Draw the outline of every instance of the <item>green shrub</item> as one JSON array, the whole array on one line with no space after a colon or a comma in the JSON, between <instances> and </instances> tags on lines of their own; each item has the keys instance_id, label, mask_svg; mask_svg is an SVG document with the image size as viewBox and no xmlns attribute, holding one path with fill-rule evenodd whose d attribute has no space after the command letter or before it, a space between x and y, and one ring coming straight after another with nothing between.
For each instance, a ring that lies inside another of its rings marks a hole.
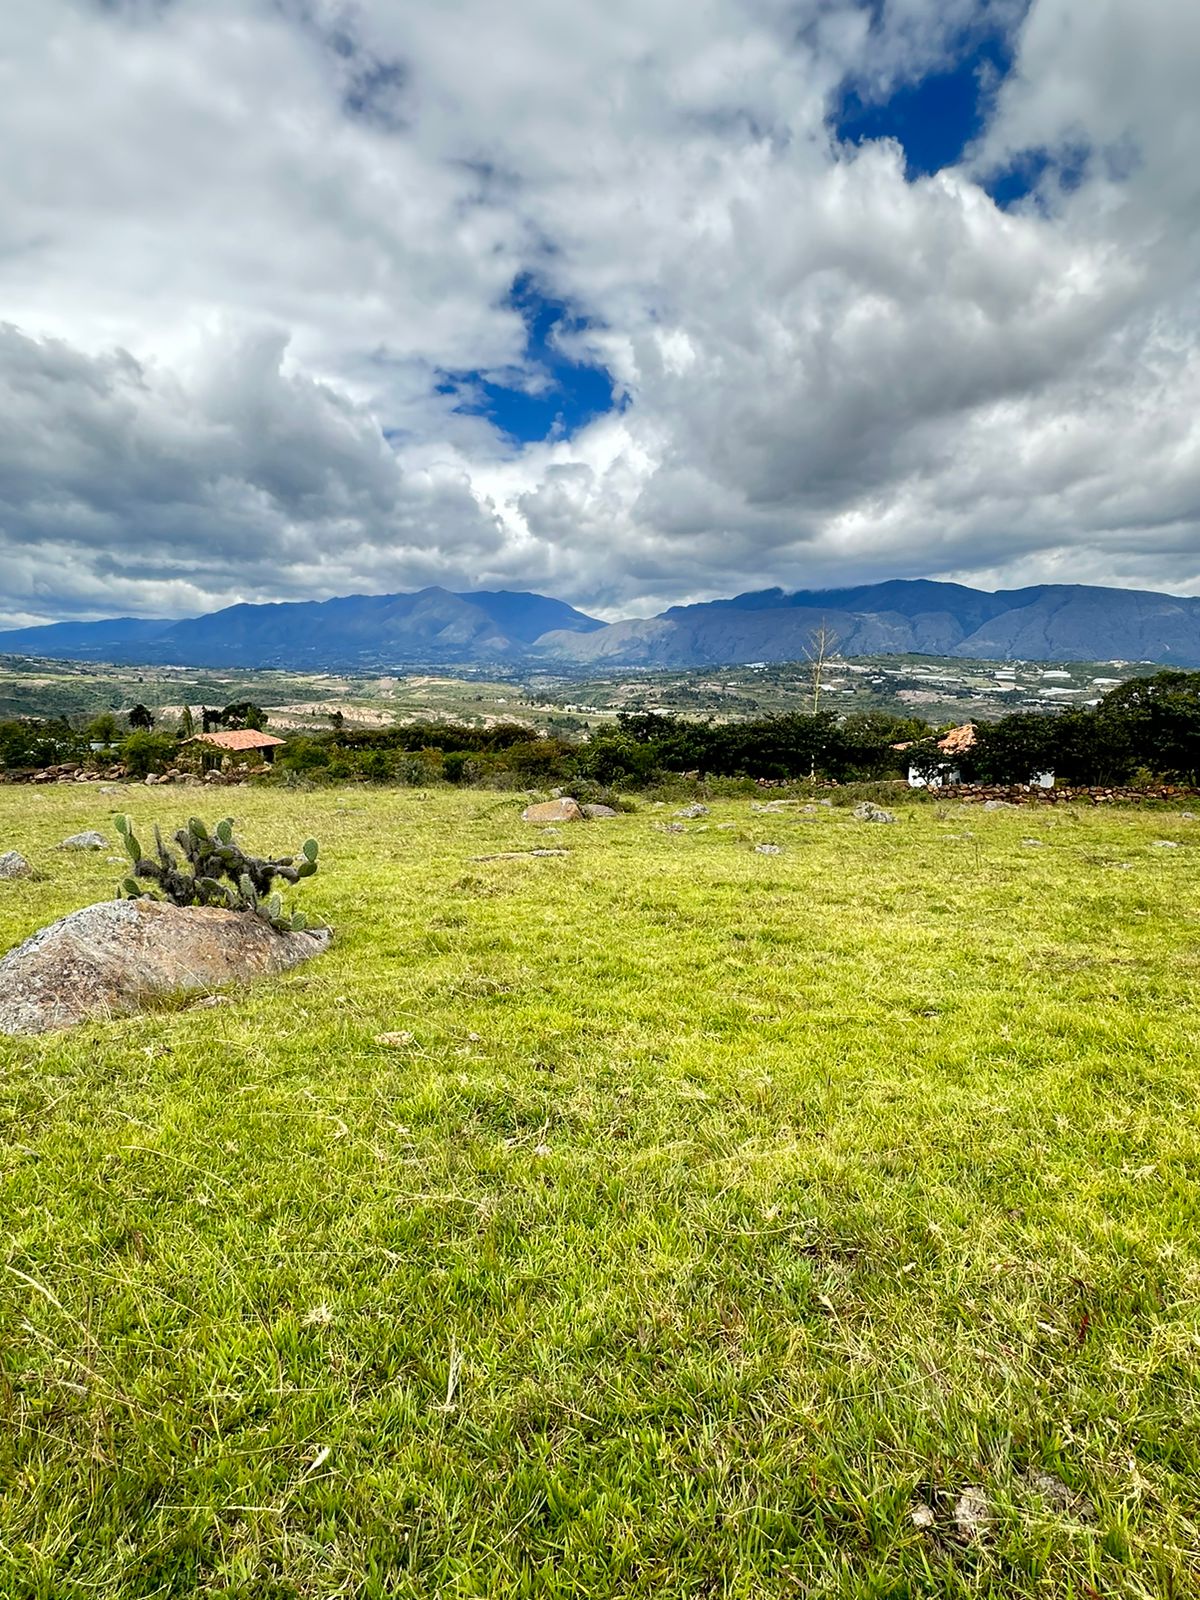
<instances>
[{"instance_id":1,"label":"green shrub","mask_svg":"<svg viewBox=\"0 0 1200 1600\"><path fill-rule=\"evenodd\" d=\"M330 766L331 754L328 744L321 740L304 735L291 739L277 758L276 765L282 769L297 772L310 772Z\"/></svg>"},{"instance_id":2,"label":"green shrub","mask_svg":"<svg viewBox=\"0 0 1200 1600\"><path fill-rule=\"evenodd\" d=\"M172 763L177 753L177 741L172 737L165 734L141 730L132 733L122 741L119 747L119 757L130 777L140 778L162 771Z\"/></svg>"}]
</instances>

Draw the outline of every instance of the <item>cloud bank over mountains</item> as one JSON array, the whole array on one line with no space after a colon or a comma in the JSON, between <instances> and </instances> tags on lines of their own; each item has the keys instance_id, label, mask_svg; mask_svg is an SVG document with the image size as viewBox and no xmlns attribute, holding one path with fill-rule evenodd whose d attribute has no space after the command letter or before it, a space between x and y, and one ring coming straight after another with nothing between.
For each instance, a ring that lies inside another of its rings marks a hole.
<instances>
[{"instance_id":1,"label":"cloud bank over mountains","mask_svg":"<svg viewBox=\"0 0 1200 1600\"><path fill-rule=\"evenodd\" d=\"M0 625L97 614L190 615L233 602L422 588L538 588L609 616L771 584L794 588L928 574L990 585L1078 580L1200 592L1200 174L1200 10L1155 0L621 0L574 6L523 0L44 0L0 12L0 360ZM922 158L949 89L969 106L957 149L934 171Z\"/></svg>"}]
</instances>

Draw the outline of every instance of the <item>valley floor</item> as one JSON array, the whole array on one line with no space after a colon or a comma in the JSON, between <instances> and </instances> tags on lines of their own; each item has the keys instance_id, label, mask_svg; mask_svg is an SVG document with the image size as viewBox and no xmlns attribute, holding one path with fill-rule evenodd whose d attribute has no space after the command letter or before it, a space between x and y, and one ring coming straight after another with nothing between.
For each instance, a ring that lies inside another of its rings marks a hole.
<instances>
[{"instance_id":1,"label":"valley floor","mask_svg":"<svg viewBox=\"0 0 1200 1600\"><path fill-rule=\"evenodd\" d=\"M542 836L519 821L520 798L476 791L239 791L224 796L249 844L285 850L316 834L323 866L296 901L338 931L327 957L212 1006L182 1006L40 1039L0 1041L0 1594L11 1600L148 1600L152 1597L763 1597L1180 1597L1198 1592L1200 1177L1200 823L1167 811L1001 811L913 805L893 827L856 823L844 808L766 815L730 800L672 834L668 806ZM50 849L64 834L108 824L94 792L0 788L0 849L22 849L48 877L0 884L0 950L67 910L112 893L119 866ZM181 793L131 790L118 799L140 825L183 822ZM565 848L563 857L475 860L536 845Z\"/></svg>"}]
</instances>

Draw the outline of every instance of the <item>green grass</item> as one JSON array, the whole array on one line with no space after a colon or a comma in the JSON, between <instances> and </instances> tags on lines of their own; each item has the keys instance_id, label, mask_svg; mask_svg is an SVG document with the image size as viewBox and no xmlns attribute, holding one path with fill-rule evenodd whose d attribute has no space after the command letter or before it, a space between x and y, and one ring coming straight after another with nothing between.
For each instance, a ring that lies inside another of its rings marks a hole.
<instances>
[{"instance_id":1,"label":"green grass","mask_svg":"<svg viewBox=\"0 0 1200 1600\"><path fill-rule=\"evenodd\" d=\"M1168 813L907 809L896 827L857 825L844 810L771 818L730 800L680 836L660 831L669 807L561 832L567 858L474 862L472 856L544 842L518 821L519 800L478 793L238 791L224 795L249 843L286 848L315 833L323 868L298 900L338 929L330 955L210 1008L181 1006L43 1039L0 1042L0 1592L7 1600L177 1597L730 1597L1191 1596L1200 1586L1198 1387L1200 1011L1197 1006L1200 825ZM74 788L0 788L0 848L22 848L50 877L0 885L0 948L110 890L118 867L49 851L63 834L103 822L101 796ZM179 821L198 798L168 790L112 798L140 823ZM984 1488L994 1515L982 1537L964 1541L947 1512L966 1485ZM1058 1511L1029 1484L1043 1469L1093 1506ZM938 1512L931 1532L911 1523L918 1500Z\"/></svg>"}]
</instances>

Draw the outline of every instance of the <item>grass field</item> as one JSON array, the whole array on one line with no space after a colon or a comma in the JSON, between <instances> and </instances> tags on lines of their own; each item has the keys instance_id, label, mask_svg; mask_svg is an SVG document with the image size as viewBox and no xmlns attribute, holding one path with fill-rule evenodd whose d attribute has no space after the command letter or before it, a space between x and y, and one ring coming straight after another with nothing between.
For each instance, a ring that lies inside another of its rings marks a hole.
<instances>
[{"instance_id":1,"label":"grass field","mask_svg":"<svg viewBox=\"0 0 1200 1600\"><path fill-rule=\"evenodd\" d=\"M839 1597L1183 1597L1199 1593L1200 824L1170 813L907 808L894 828L856 824L844 810L765 817L732 800L673 835L660 807L542 839L518 820L520 800L486 793L238 791L222 795L249 843L281 849L318 836L323 869L297 900L338 930L330 955L215 1007L177 1007L44 1039L0 1041L0 1594L7 1600L178 1597ZM0 848L22 848L50 875L42 883L0 883L0 949L112 888L118 867L49 851L65 833L105 823L102 796L74 788L0 788ZM116 801L141 823L182 821L197 796L136 789ZM566 857L478 862L474 856L559 844ZM990 1511L973 1532L954 1517L966 1490Z\"/></svg>"}]
</instances>

